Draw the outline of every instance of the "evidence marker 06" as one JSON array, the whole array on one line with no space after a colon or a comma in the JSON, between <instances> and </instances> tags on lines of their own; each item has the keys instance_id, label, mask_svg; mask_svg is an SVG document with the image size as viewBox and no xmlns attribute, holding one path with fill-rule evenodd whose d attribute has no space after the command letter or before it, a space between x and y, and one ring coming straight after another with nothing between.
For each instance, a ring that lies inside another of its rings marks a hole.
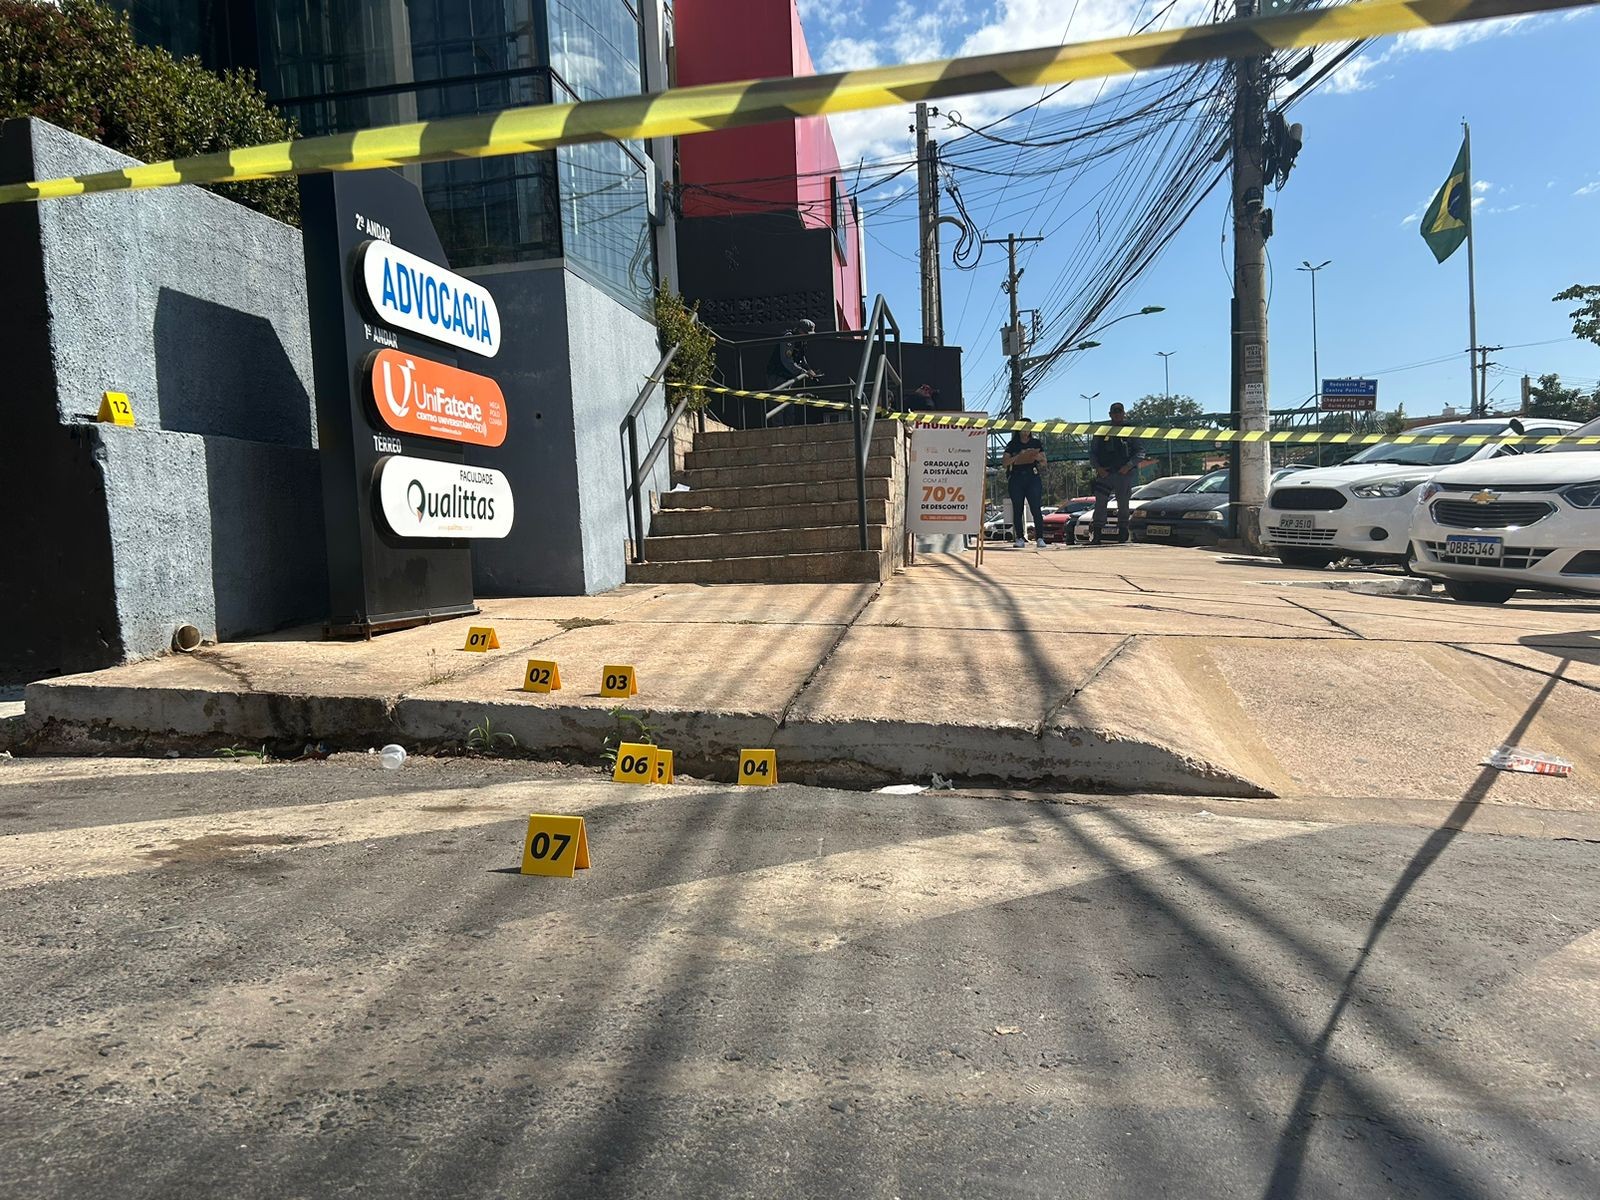
<instances>
[{"instance_id":1,"label":"evidence marker 06","mask_svg":"<svg viewBox=\"0 0 1600 1200\"><path fill-rule=\"evenodd\" d=\"M416 254L381 241L367 241L361 246L359 268L365 301L382 323L487 357L496 357L500 348L500 321L495 303L487 289Z\"/></svg>"},{"instance_id":2,"label":"evidence marker 06","mask_svg":"<svg viewBox=\"0 0 1600 1200\"><path fill-rule=\"evenodd\" d=\"M394 535L404 538L503 538L509 534L514 520L514 498L506 475L494 469L395 455L380 460L377 469L379 504L385 521Z\"/></svg>"}]
</instances>

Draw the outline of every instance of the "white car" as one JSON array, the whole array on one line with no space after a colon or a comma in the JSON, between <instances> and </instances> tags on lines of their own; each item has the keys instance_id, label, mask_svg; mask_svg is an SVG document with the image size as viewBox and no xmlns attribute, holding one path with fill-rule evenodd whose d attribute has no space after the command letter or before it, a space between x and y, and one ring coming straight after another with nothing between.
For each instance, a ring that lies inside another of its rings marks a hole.
<instances>
[{"instance_id":1,"label":"white car","mask_svg":"<svg viewBox=\"0 0 1600 1200\"><path fill-rule=\"evenodd\" d=\"M1260 520L1265 539L1285 565L1319 568L1345 557L1405 563L1409 558L1411 517L1416 504L1415 491L1446 466L1522 454L1522 447L1499 444L1442 444L1383 442L1363 449L1339 466L1308 469L1280 479L1270 492ZM1575 422L1542 419L1490 418L1435 424L1407 431L1409 435L1494 434L1522 431L1530 435L1566 434L1577 427Z\"/></svg>"},{"instance_id":2,"label":"white car","mask_svg":"<svg viewBox=\"0 0 1600 1200\"><path fill-rule=\"evenodd\" d=\"M1589 447L1567 444L1513 457L1471 462L1441 470L1422 488L1410 528L1417 573L1442 579L1446 592L1456 600L1503 604L1521 587L1600 595L1600 445ZM1576 429L1576 436L1600 438L1599 419Z\"/></svg>"}]
</instances>

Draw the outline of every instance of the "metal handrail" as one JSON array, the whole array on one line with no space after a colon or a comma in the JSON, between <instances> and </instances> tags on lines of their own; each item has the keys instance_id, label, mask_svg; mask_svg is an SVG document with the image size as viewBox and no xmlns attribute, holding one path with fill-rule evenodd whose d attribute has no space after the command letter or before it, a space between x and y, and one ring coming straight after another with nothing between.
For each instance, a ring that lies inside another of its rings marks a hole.
<instances>
[{"instance_id":1,"label":"metal handrail","mask_svg":"<svg viewBox=\"0 0 1600 1200\"><path fill-rule=\"evenodd\" d=\"M870 455L871 439L886 369L890 369L887 350L888 332L892 329L897 353L900 348L900 329L881 293L875 301L870 320L866 329L858 380L851 402L858 495L858 527L860 550L869 550L866 510L866 464ZM864 395L874 342L878 344L879 356L870 396ZM866 407L865 424L863 429L863 403ZM896 381L900 379L900 371L894 370Z\"/></svg>"},{"instance_id":2,"label":"metal handrail","mask_svg":"<svg viewBox=\"0 0 1600 1200\"><path fill-rule=\"evenodd\" d=\"M681 343L675 343L663 355L622 422L628 446L630 477L626 482L625 498L630 502L633 530L633 562L644 564L643 546L646 535L644 524L642 479L650 471L687 406L692 393L685 390L681 399L656 437L642 466L638 456L637 419L663 379L670 364L681 347Z\"/></svg>"}]
</instances>

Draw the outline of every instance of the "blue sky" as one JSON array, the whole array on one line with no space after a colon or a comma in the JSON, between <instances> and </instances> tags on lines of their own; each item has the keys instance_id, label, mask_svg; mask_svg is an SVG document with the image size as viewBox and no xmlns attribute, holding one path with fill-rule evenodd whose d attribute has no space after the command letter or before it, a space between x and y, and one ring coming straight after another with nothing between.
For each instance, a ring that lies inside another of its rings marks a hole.
<instances>
[{"instance_id":1,"label":"blue sky","mask_svg":"<svg viewBox=\"0 0 1600 1200\"><path fill-rule=\"evenodd\" d=\"M1600 13L1590 11L1424 32L1369 48L1292 111L1305 128L1305 148L1285 189L1272 195L1271 394L1274 408L1300 402L1313 388L1309 283L1298 263L1334 260L1317 278L1322 375L1374 374L1380 381L1380 406L1425 416L1467 402L1465 249L1438 266L1417 233L1417 217L1448 172L1460 143L1462 117L1472 123L1480 342L1508 347L1492 357L1507 370L1491 374L1490 404L1516 401L1519 375L1554 371L1579 383L1600 380L1600 347L1572 339L1565 308L1549 298L1572 283L1600 283ZM1155 303L1168 311L1122 322L1029 395L1027 415L1081 418L1090 410L1080 393L1102 393L1095 407L1163 390L1160 351L1171 351L1172 391L1193 395L1210 409L1227 409L1229 284L1225 188L1217 189L1109 316ZM1132 0L1003 0L991 7L952 0L871 0L860 6L802 0L801 12L819 71L1120 34L1155 8ZM1113 162L1070 181L1068 171L1038 184L963 177L970 210L987 237L1052 232L1028 259L1020 293L1023 307L1048 304L1049 288L1095 250L1095 212L1072 216L1076 189L1088 198L1120 167ZM991 248L975 272L952 269L946 230L943 278L947 343L965 346L968 407L984 407L998 367L1004 254ZM906 328L919 325L913 192L868 221L869 289L884 292ZM888 110L834 118L844 162L909 155L909 111ZM1017 109L1036 92L947 102L972 125ZM1099 84L1077 84L1044 113L1058 118L1095 97ZM1174 24L1193 20L1201 5L1179 0ZM872 192L872 213L910 176ZM1024 137L1027 116L993 130ZM1023 167L1041 153L1024 151Z\"/></svg>"}]
</instances>

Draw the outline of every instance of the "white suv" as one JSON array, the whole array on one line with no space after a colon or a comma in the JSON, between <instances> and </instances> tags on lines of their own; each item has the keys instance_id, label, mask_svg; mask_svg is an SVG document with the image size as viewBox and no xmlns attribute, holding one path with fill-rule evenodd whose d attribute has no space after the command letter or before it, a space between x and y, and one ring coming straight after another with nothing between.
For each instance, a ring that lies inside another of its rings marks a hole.
<instances>
[{"instance_id":1,"label":"white suv","mask_svg":"<svg viewBox=\"0 0 1600 1200\"><path fill-rule=\"evenodd\" d=\"M1519 454L1522 447L1493 443L1459 443L1440 444L1383 442L1363 449L1339 466L1309 469L1281 478L1272 488L1260 519L1265 539L1286 565L1317 568L1346 557L1402 563L1409 561L1411 517L1416 504L1415 490L1444 468L1459 463ZM1529 418L1525 420L1501 417L1436 424L1407 431L1408 436L1445 435L1490 435L1521 431L1529 435L1565 434L1577 427L1575 422Z\"/></svg>"},{"instance_id":2,"label":"white suv","mask_svg":"<svg viewBox=\"0 0 1600 1200\"><path fill-rule=\"evenodd\" d=\"M1417 573L1440 578L1449 596L1460 601L1504 603L1520 586L1600 595L1600 447L1568 443L1509 458L1463 464L1440 471L1421 489L1410 529ZM1600 438L1599 419L1575 430L1575 436Z\"/></svg>"}]
</instances>

